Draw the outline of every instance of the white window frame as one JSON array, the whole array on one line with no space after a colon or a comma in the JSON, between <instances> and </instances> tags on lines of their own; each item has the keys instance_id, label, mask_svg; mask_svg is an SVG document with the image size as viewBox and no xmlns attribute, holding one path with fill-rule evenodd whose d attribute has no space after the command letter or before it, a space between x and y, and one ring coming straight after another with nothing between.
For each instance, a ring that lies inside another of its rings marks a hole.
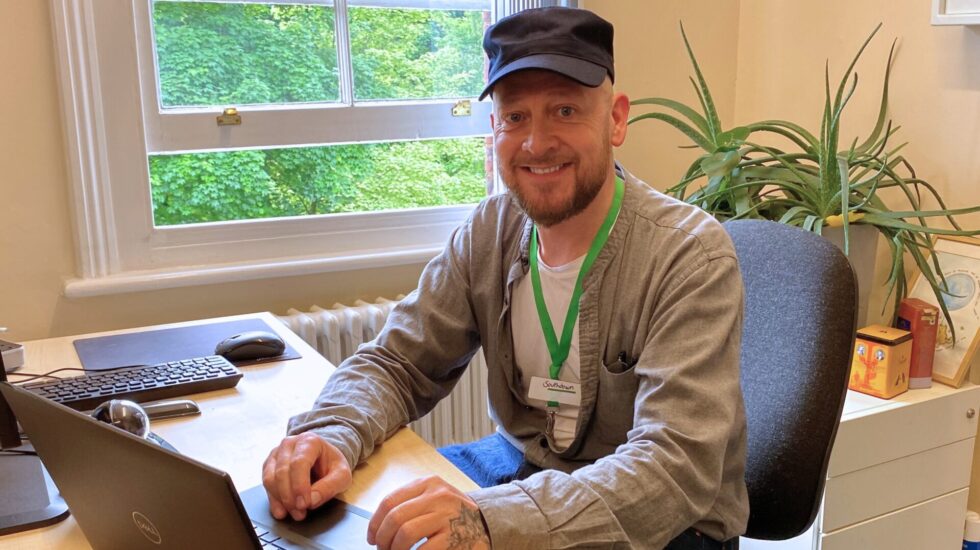
<instances>
[{"instance_id":1,"label":"white window frame","mask_svg":"<svg viewBox=\"0 0 980 550\"><path fill-rule=\"evenodd\" d=\"M353 105L348 93L337 106L239 107L244 123L237 127L217 127L214 109L183 109L163 114L157 106L157 86L148 31L150 0L50 0L58 63L79 268L78 277L65 282L65 295L78 297L423 262L441 250L450 232L464 219L473 206L451 206L393 211L237 221L158 227L153 226L147 153L236 149L245 147L331 144L446 137L488 136L490 103L473 101L471 117L453 117L449 114L456 100L402 101ZM494 0L494 17L542 4L569 4L552 0ZM271 144L268 137L272 127L288 128ZM345 12L346 0L333 0L337 13Z\"/></svg>"}]
</instances>

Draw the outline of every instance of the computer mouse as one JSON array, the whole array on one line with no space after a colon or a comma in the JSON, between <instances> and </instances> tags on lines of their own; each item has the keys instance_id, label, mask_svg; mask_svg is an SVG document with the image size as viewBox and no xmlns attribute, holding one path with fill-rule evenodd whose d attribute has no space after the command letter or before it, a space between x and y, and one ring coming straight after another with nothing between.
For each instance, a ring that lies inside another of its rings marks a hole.
<instances>
[{"instance_id":1,"label":"computer mouse","mask_svg":"<svg viewBox=\"0 0 980 550\"><path fill-rule=\"evenodd\" d=\"M215 349L215 354L220 355L232 362L239 361L244 361L279 356L285 351L285 343L279 336L273 333L264 331L249 331L232 336L219 343Z\"/></svg>"}]
</instances>

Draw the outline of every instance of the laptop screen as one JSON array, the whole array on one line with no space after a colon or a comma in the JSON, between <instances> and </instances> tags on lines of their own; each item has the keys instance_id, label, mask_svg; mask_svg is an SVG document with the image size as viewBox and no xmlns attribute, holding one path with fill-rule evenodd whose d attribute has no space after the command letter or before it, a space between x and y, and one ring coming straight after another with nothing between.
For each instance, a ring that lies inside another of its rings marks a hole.
<instances>
[{"instance_id":1,"label":"laptop screen","mask_svg":"<svg viewBox=\"0 0 980 550\"><path fill-rule=\"evenodd\" d=\"M259 543L250 519L228 474L93 419L88 416L5 383L0 383L0 390L14 411L89 542L96 548L185 548L198 547L231 548L258 548ZM246 492L251 510L260 524L303 546L326 548L373 548L365 542L370 513L347 504L326 505L304 523L278 522L268 514L268 502L261 486Z\"/></svg>"}]
</instances>

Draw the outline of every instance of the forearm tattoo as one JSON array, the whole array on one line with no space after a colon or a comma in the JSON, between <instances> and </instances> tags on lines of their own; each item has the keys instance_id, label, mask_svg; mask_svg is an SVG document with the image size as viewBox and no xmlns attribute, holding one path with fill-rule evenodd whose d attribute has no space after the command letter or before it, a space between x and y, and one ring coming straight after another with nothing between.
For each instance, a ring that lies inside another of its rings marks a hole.
<instances>
[{"instance_id":1,"label":"forearm tattoo","mask_svg":"<svg viewBox=\"0 0 980 550\"><path fill-rule=\"evenodd\" d=\"M449 550L467 550L475 548L481 543L485 544L488 549L490 544L479 509L471 509L461 504L460 516L450 520L450 527Z\"/></svg>"}]
</instances>

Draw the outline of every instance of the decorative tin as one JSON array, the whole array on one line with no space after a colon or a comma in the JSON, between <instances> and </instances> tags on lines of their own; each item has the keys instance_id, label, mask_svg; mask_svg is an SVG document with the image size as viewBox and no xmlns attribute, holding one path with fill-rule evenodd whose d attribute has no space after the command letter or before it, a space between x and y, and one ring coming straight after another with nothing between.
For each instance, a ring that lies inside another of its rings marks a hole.
<instances>
[{"instance_id":1,"label":"decorative tin","mask_svg":"<svg viewBox=\"0 0 980 550\"><path fill-rule=\"evenodd\" d=\"M878 325L871 325L857 331L849 383L850 389L878 397L888 399L905 392L909 386L909 375L912 341L912 335L909 331Z\"/></svg>"}]
</instances>

